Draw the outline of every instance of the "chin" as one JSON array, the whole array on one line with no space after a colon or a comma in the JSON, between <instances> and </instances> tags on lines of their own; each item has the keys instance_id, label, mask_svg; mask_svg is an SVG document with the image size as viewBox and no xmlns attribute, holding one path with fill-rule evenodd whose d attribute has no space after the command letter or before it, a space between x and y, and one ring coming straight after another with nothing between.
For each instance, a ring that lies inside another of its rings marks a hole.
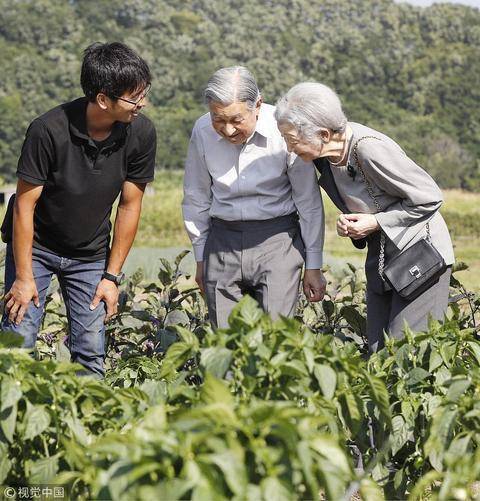
<instances>
[{"instance_id":1,"label":"chin","mask_svg":"<svg viewBox=\"0 0 480 501\"><path fill-rule=\"evenodd\" d=\"M311 162L318 157L311 154L300 154L298 155L303 161L307 162Z\"/></svg>"}]
</instances>

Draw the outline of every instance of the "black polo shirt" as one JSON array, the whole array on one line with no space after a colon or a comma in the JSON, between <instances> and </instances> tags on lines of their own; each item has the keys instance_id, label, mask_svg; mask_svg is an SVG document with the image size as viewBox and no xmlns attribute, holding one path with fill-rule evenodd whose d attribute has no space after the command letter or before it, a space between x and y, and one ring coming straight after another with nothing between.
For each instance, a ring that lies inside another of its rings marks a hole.
<instances>
[{"instance_id":1,"label":"black polo shirt","mask_svg":"<svg viewBox=\"0 0 480 501\"><path fill-rule=\"evenodd\" d=\"M112 205L119 194L125 179L137 183L146 183L153 180L154 175L156 144L156 133L152 121L140 114L131 124L115 123L110 136L104 141L95 143L88 135L86 128L86 115L87 99L81 98L52 109L32 122L27 131L17 169L17 176L29 183L44 187L35 209L34 220L34 241L33 246L66 257L87 261L93 261L105 258L109 249L111 225L110 220Z\"/></svg>"}]
</instances>

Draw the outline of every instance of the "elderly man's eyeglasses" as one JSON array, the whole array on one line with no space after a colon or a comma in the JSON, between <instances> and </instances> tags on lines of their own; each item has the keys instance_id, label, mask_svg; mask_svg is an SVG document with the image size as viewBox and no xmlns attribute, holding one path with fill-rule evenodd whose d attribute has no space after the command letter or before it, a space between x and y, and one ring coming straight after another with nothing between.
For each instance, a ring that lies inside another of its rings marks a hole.
<instances>
[{"instance_id":1,"label":"elderly man's eyeglasses","mask_svg":"<svg viewBox=\"0 0 480 501\"><path fill-rule=\"evenodd\" d=\"M144 91L142 93L137 100L132 100L116 96L113 96L114 98L128 103L137 107L140 103L147 95L149 92L151 88L151 84L148 84Z\"/></svg>"}]
</instances>

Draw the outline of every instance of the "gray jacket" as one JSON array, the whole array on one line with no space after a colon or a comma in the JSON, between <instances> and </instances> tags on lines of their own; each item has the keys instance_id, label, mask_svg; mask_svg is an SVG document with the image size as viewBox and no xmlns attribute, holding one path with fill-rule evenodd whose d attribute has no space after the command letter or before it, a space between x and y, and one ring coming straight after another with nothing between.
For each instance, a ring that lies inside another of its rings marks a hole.
<instances>
[{"instance_id":1,"label":"gray jacket","mask_svg":"<svg viewBox=\"0 0 480 501\"><path fill-rule=\"evenodd\" d=\"M439 209L443 201L442 193L432 177L406 155L399 145L387 136L375 130L357 123L349 122L354 134L350 142L347 166L341 167L328 166L331 172L325 181L320 183L330 196L336 205L340 207L335 198L339 196L350 213L375 213L378 222L387 237L386 260L398 254L426 236L426 223L429 223L432 244L436 247L448 266L454 262L453 248L449 232ZM378 210L369 194L362 176L358 171L353 153L353 147L357 140L365 136L374 136L360 141L358 148L358 157L366 177L382 210ZM339 190L335 195L333 184ZM331 177L334 182L328 182L328 177Z\"/></svg>"}]
</instances>

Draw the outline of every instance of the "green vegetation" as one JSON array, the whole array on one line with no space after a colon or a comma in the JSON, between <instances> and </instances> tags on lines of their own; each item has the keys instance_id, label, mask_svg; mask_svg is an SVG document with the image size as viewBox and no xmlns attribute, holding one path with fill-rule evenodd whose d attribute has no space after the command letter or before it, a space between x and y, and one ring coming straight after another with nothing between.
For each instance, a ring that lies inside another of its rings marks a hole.
<instances>
[{"instance_id":1,"label":"green vegetation","mask_svg":"<svg viewBox=\"0 0 480 501\"><path fill-rule=\"evenodd\" d=\"M163 262L156 283L143 283L141 273L133 275L122 292L120 313L108 327L107 376L105 382L75 377L77 366L53 360L63 348L64 329L58 327L59 312L52 299L40 345L41 362L14 348L19 340L12 334L0 335L0 483L5 485L58 484L66 486L72 499L148 500L153 499L256 499L260 500L347 499L356 492L367 500L396 499L471 499L480 475L479 441L480 344L478 337L480 298L471 296L464 306L453 303L446 324L432 323L427 333L406 332L404 341L388 341L385 349L367 360L365 356L364 285L354 267L333 288L334 292L320 304L310 305L302 298L296 319L282 319L273 323L248 296L231 314L229 329L214 331L209 327L198 291L184 288L180 254L175 263ZM454 293L462 287L453 279Z\"/></svg>"},{"instance_id":2,"label":"green vegetation","mask_svg":"<svg viewBox=\"0 0 480 501\"><path fill-rule=\"evenodd\" d=\"M35 117L56 105L79 95L79 67L83 48L94 41L124 41L138 50L152 66L154 81L148 113L156 124L158 131L158 167L178 168L183 164L189 134L195 119L204 112L201 94L209 75L220 66L244 63L256 74L266 101L272 103L293 84L303 80L319 80L335 87L343 99L350 119L378 128L394 138L446 188L478 189L480 180L480 110L478 106L480 89L480 10L463 6L438 4L424 10L389 0L317 0L244 1L240 5L232 0L203 0L180 2L173 0L123 0L112 3L106 0L56 2L52 0L0 0L0 72L0 177L12 181L26 126Z\"/></svg>"}]
</instances>

